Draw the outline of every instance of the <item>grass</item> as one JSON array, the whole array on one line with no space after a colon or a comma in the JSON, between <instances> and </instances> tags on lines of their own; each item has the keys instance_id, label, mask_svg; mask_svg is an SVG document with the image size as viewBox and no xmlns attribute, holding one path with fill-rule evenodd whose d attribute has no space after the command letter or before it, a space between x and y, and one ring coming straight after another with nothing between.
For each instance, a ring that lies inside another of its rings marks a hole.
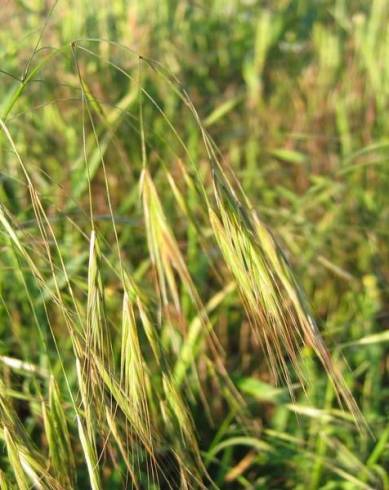
<instances>
[{"instance_id":1,"label":"grass","mask_svg":"<svg viewBox=\"0 0 389 490\"><path fill-rule=\"evenodd\" d=\"M0 488L122 488L389 489L388 360L388 149L388 36L389 4L385 0L320 2L299 1L261 2L112 1L108 2L19 0L2 5L0 47Z\"/></svg>"}]
</instances>

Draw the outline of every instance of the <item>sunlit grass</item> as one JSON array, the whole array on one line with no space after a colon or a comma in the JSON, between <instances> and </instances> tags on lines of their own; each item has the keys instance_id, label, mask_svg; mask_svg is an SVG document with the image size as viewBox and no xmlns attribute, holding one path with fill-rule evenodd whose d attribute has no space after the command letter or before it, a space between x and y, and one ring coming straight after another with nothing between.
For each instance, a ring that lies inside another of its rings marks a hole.
<instances>
[{"instance_id":1,"label":"sunlit grass","mask_svg":"<svg viewBox=\"0 0 389 490\"><path fill-rule=\"evenodd\" d=\"M309 1L283 1L276 5L217 1L202 5L185 2L61 2L46 7L39 1L7 3L2 12L0 94L0 421L1 457L0 488L243 488L388 489L387 344L388 255L386 226L389 218L386 122L388 5L384 0L314 6Z\"/></svg>"}]
</instances>

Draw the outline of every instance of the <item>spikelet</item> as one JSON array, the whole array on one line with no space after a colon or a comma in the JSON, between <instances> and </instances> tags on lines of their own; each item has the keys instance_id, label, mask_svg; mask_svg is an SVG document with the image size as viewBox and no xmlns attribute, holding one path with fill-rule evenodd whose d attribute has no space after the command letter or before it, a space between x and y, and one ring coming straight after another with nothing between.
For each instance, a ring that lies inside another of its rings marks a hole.
<instances>
[{"instance_id":1,"label":"spikelet","mask_svg":"<svg viewBox=\"0 0 389 490\"><path fill-rule=\"evenodd\" d=\"M307 385L299 361L299 353L305 345L312 347L328 374L334 386L340 403L345 405L352 414L359 428L365 427L365 421L350 391L347 387L339 370L334 364L315 323L303 294L298 287L286 259L271 233L260 220L245 195L240 200L232 189L220 166L213 174L215 208L209 207L209 217L213 231L227 266L235 279L247 314L266 351L270 367L275 377L282 377L286 382L291 393L291 380L285 355L289 356L293 367L303 387Z\"/></svg>"}]
</instances>

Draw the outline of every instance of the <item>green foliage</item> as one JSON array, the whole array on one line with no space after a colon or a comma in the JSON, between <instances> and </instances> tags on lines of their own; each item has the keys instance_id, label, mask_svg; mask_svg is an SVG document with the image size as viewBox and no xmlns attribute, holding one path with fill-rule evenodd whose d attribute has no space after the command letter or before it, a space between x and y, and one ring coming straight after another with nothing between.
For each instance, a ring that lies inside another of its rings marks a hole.
<instances>
[{"instance_id":1,"label":"green foliage","mask_svg":"<svg viewBox=\"0 0 389 490\"><path fill-rule=\"evenodd\" d=\"M389 489L388 320L389 124L385 113L389 100L388 3L384 1L269 1L99 0L20 0L3 5L0 14L0 373L0 488L124 488Z\"/></svg>"}]
</instances>

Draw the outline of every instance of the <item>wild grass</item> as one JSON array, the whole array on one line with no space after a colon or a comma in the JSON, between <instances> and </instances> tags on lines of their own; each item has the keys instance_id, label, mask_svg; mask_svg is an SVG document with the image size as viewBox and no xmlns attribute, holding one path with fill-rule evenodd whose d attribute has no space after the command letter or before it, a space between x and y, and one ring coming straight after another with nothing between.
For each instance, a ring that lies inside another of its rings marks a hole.
<instances>
[{"instance_id":1,"label":"wild grass","mask_svg":"<svg viewBox=\"0 0 389 490\"><path fill-rule=\"evenodd\" d=\"M388 151L386 109L388 103L387 28L389 9L385 0L312 4L307 1L194 3L181 1L43 2L7 2L1 11L0 54L0 430L0 488L124 488L389 489L388 368L387 347L388 291Z\"/></svg>"}]
</instances>

